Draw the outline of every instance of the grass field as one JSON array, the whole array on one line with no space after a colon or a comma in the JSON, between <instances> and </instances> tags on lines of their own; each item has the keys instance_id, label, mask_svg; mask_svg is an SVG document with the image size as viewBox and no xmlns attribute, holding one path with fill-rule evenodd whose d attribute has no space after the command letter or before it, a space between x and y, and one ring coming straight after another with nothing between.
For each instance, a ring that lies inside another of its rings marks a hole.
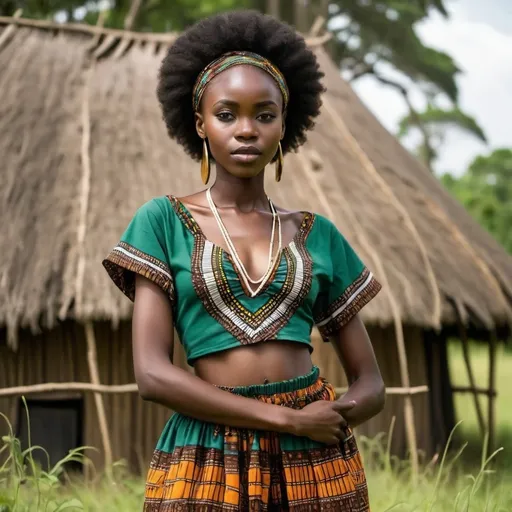
<instances>
[{"instance_id":1,"label":"grass field","mask_svg":"<svg viewBox=\"0 0 512 512\"><path fill-rule=\"evenodd\" d=\"M423 467L416 483L412 482L408 463L394 459L387 454L385 437L371 440L359 439L367 460L367 473L373 512L512 512L512 446L512 387L507 376L512 372L512 352L507 352L500 347L498 360L497 445L504 448L487 467L482 469L482 454L483 440L479 432L471 395L458 395L456 399L457 417L464 422L455 431L453 448L444 460L441 455ZM78 481L70 481L64 486L60 483L58 466L49 472L39 472L37 480L30 477L30 468L23 470L22 457L17 440L3 437L0 450L11 452L10 461L0 469L0 512L54 512L84 510L93 512L140 512L143 493L143 480L126 475L121 464L114 467L111 477L103 476L88 484ZM486 347L474 345L471 351L478 386L486 386L488 362ZM454 384L466 386L467 380L460 347L454 343L450 346L451 371ZM486 411L486 399L482 399L482 404ZM459 448L468 442L461 454Z\"/></svg>"},{"instance_id":2,"label":"grass field","mask_svg":"<svg viewBox=\"0 0 512 512\"><path fill-rule=\"evenodd\" d=\"M411 485L408 477L407 466L402 472L388 468L384 471L375 468L371 464L367 469L369 486L373 511L378 512L390 511L397 512L427 511L442 512L466 511L483 512L512 511L512 414L512 385L509 380L509 376L512 372L512 350L505 351L501 345L498 353L497 382L498 396L496 405L497 413L497 434L496 445L504 449L496 456L488 471L480 475L477 493L474 487L481 463L483 440L480 434L472 394L457 394L455 402L457 420L462 422L457 428L454 434L454 449L447 458L452 460L460 448L467 444L457 461L442 476L436 489L436 481L439 474L440 461L425 470L417 486ZM488 387L488 353L486 345L471 345L471 358L477 386ZM451 377L454 385L469 385L461 349L459 343L452 342L449 353ZM484 413L487 411L487 398L480 398Z\"/></svg>"}]
</instances>

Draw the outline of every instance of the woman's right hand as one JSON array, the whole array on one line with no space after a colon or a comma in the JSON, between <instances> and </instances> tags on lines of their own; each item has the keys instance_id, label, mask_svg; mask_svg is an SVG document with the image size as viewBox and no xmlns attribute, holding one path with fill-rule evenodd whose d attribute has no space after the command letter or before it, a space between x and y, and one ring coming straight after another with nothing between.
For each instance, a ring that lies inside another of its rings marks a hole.
<instances>
[{"instance_id":1,"label":"woman's right hand","mask_svg":"<svg viewBox=\"0 0 512 512\"><path fill-rule=\"evenodd\" d=\"M356 405L355 401L345 402L338 400L332 401L320 400L309 404L299 411L295 411L294 418L293 433L298 436L307 437L315 441L330 445L339 443L344 438L345 434L342 429L348 424L342 415L350 410Z\"/></svg>"}]
</instances>

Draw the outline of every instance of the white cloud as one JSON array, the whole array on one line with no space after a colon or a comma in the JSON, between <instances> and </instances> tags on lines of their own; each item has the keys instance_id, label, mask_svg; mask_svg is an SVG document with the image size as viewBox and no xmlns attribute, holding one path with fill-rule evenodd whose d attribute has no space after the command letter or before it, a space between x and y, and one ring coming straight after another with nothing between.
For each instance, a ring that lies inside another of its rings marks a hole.
<instances>
[{"instance_id":1,"label":"white cloud","mask_svg":"<svg viewBox=\"0 0 512 512\"><path fill-rule=\"evenodd\" d=\"M485 22L473 20L482 13L474 10L479 4L471 4L471 0L456 3L449 21L434 17L418 29L423 41L430 46L446 51L454 58L463 72L458 81L460 94L459 98L462 109L474 116L483 128L489 140L490 148L485 147L473 138L454 131L449 134L437 165L438 170L443 171L463 172L471 160L478 154L500 146L512 147L512 130L510 126L512 118L512 13L504 8L501 16L509 19L509 23L503 23L503 18L499 29L489 24L493 17L489 14ZM371 78L366 78L355 84L355 90L386 127L395 133L398 120L407 112L400 94L376 84ZM416 94L413 98L415 104L421 108L420 97ZM501 28L511 26L510 34ZM490 11L496 20L497 11Z\"/></svg>"}]
</instances>

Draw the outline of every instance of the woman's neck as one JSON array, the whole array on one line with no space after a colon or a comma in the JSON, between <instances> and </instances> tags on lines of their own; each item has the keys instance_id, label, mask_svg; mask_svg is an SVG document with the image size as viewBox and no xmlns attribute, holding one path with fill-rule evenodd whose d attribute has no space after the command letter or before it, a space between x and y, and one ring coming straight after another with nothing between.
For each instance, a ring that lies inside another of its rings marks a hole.
<instances>
[{"instance_id":1,"label":"woman's neck","mask_svg":"<svg viewBox=\"0 0 512 512\"><path fill-rule=\"evenodd\" d=\"M216 173L216 179L214 184L211 188L212 199L219 208L235 208L245 213L259 209L268 210L268 201L264 186L264 171L251 178L239 178L231 174L219 167Z\"/></svg>"}]
</instances>

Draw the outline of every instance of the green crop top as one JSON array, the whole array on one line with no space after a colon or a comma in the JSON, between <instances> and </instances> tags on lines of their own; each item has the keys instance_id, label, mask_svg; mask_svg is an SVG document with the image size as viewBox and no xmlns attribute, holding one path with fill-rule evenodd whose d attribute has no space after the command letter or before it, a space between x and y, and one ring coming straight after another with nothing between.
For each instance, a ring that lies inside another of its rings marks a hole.
<instances>
[{"instance_id":1,"label":"green crop top","mask_svg":"<svg viewBox=\"0 0 512 512\"><path fill-rule=\"evenodd\" d=\"M206 355L240 346L268 340L289 340L307 344L312 351L310 333L315 323L325 341L335 333L378 293L381 287L331 221L321 216L304 212L302 223L291 243L283 249L281 258L264 288L253 298L246 290L228 253L205 238L199 226L185 206L173 195L153 198L138 210L117 245L102 263L115 284L133 301L135 294L135 272L153 281L165 292L172 304L174 325L185 350L189 364Z\"/></svg>"}]
</instances>

